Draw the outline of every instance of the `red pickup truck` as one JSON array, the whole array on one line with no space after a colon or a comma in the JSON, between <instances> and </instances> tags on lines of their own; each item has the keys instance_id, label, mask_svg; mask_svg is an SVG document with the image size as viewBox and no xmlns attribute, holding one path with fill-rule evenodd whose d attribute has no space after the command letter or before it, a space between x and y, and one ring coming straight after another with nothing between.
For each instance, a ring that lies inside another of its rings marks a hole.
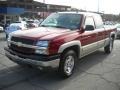
<instances>
[{"instance_id":1,"label":"red pickup truck","mask_svg":"<svg viewBox=\"0 0 120 90\"><path fill-rule=\"evenodd\" d=\"M113 47L114 40L116 35L115 36L116 29L114 28L105 28L104 26L100 15L95 13L83 12L58 12L52 14L45 19L40 25L40 27L24 31L18 31L10 34L7 40L8 45L5 49L5 53L8 58L13 61L17 63L22 64L34 65L43 68L53 68L57 67L59 72L62 76L68 77L72 75L76 65L77 61L81 58L99 49L100 48L104 47L104 49L105 53L109 53L112 51Z\"/></svg>"}]
</instances>

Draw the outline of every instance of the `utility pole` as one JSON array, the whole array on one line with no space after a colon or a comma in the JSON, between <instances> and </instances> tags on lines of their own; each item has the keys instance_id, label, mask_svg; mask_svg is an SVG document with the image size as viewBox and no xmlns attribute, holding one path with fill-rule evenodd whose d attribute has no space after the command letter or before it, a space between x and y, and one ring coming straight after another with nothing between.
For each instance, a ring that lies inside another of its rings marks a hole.
<instances>
[{"instance_id":1,"label":"utility pole","mask_svg":"<svg viewBox=\"0 0 120 90\"><path fill-rule=\"evenodd\" d=\"M45 19L45 13L46 9L45 0L43 0L44 8L43 15L43 19Z\"/></svg>"},{"instance_id":2,"label":"utility pole","mask_svg":"<svg viewBox=\"0 0 120 90\"><path fill-rule=\"evenodd\" d=\"M43 0L44 5L45 4L45 0Z\"/></svg>"},{"instance_id":3,"label":"utility pole","mask_svg":"<svg viewBox=\"0 0 120 90\"><path fill-rule=\"evenodd\" d=\"M99 12L100 5L99 4L100 4L99 0L98 0L98 14Z\"/></svg>"}]
</instances>

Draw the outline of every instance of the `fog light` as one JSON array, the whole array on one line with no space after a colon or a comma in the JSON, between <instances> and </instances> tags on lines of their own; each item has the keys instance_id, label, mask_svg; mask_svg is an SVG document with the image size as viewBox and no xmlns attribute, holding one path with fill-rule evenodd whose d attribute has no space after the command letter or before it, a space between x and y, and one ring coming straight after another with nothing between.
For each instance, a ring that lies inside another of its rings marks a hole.
<instances>
[{"instance_id":1,"label":"fog light","mask_svg":"<svg viewBox=\"0 0 120 90\"><path fill-rule=\"evenodd\" d=\"M34 53L39 54L48 54L48 49L46 47L42 48L44 47L40 48L40 47L34 51L36 52Z\"/></svg>"}]
</instances>

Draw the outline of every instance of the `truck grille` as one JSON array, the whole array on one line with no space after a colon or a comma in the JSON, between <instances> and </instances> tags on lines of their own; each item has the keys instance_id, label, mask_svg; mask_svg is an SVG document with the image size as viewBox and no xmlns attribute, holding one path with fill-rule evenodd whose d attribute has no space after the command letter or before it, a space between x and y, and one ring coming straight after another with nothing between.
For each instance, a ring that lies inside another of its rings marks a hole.
<instances>
[{"instance_id":1,"label":"truck grille","mask_svg":"<svg viewBox=\"0 0 120 90\"><path fill-rule=\"evenodd\" d=\"M33 54L34 53L34 49L26 47L19 46L15 44L11 43L10 48L14 51L25 54ZM13 36L11 39L11 41L15 42L19 42L27 45L33 45L34 44L34 40L26 39L27 38L15 37Z\"/></svg>"},{"instance_id":2,"label":"truck grille","mask_svg":"<svg viewBox=\"0 0 120 90\"><path fill-rule=\"evenodd\" d=\"M11 41L25 43L23 44L33 45L34 44L34 40L24 38L16 37L13 36L11 39Z\"/></svg>"},{"instance_id":3,"label":"truck grille","mask_svg":"<svg viewBox=\"0 0 120 90\"><path fill-rule=\"evenodd\" d=\"M11 44L10 48L14 51L25 54L29 55L27 54L34 54L34 52L35 50L31 48L21 47L18 46L14 44Z\"/></svg>"}]
</instances>

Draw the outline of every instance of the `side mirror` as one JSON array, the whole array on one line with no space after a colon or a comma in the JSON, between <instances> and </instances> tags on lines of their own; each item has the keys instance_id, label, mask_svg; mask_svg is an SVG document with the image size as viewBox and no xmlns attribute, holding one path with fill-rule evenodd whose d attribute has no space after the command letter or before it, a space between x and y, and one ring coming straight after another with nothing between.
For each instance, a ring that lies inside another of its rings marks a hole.
<instances>
[{"instance_id":1,"label":"side mirror","mask_svg":"<svg viewBox=\"0 0 120 90\"><path fill-rule=\"evenodd\" d=\"M80 30L81 33L84 33L85 31L86 30L82 27Z\"/></svg>"},{"instance_id":2,"label":"side mirror","mask_svg":"<svg viewBox=\"0 0 120 90\"><path fill-rule=\"evenodd\" d=\"M92 25L86 25L85 28L85 30L94 30L94 26Z\"/></svg>"}]
</instances>

